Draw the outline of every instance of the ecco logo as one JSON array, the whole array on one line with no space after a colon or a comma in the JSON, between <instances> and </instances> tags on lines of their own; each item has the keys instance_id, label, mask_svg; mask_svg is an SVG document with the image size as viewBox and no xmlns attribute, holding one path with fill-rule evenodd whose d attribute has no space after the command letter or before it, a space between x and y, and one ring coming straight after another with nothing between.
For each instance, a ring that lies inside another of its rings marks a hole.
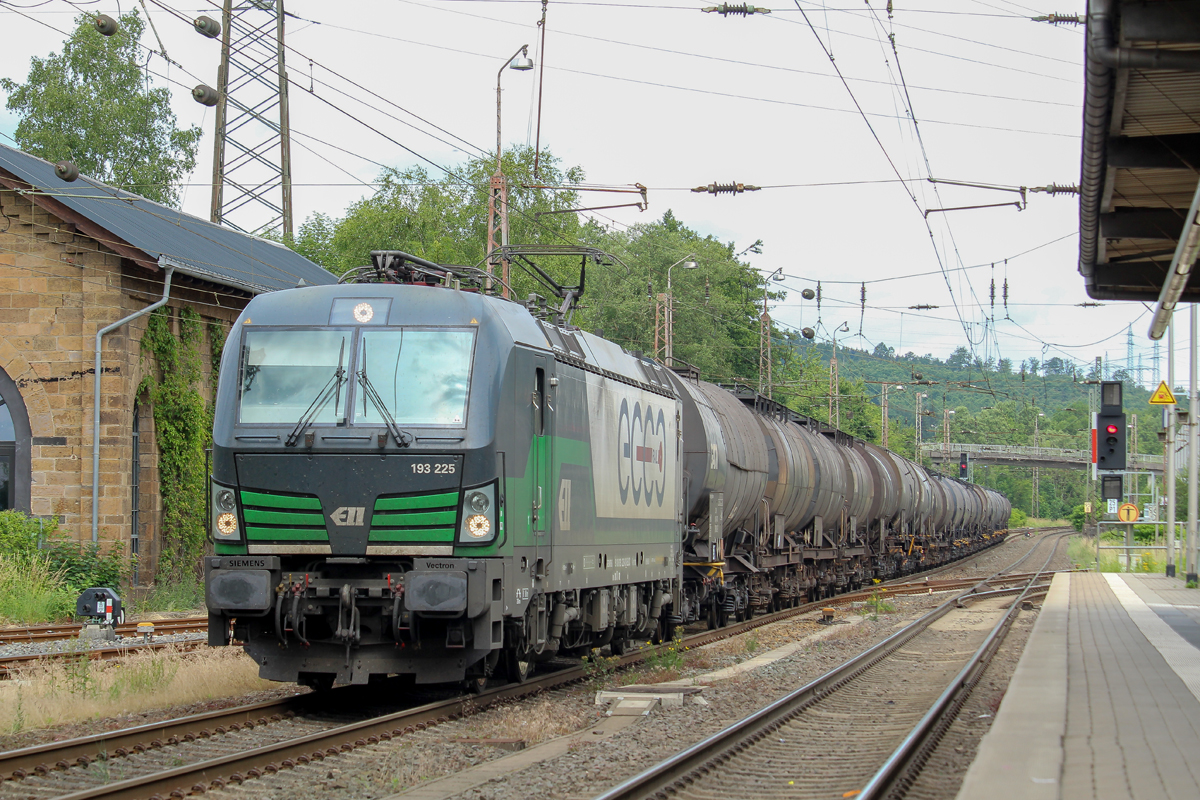
<instances>
[{"instance_id":1,"label":"ecco logo","mask_svg":"<svg viewBox=\"0 0 1200 800\"><path fill-rule=\"evenodd\" d=\"M365 507L340 507L330 514L330 520L337 526L362 526L365 512Z\"/></svg>"}]
</instances>

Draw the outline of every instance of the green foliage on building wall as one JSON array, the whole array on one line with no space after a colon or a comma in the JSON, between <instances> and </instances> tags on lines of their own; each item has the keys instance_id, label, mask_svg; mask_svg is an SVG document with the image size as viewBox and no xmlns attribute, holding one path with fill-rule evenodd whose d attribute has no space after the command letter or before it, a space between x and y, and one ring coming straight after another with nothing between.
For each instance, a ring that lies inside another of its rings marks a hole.
<instances>
[{"instance_id":1,"label":"green foliage on building wall","mask_svg":"<svg viewBox=\"0 0 1200 800\"><path fill-rule=\"evenodd\" d=\"M163 508L162 531L163 544L158 565L159 581L180 582L193 580L198 574L206 536L205 449L211 438L211 413L199 391L202 370L201 347L204 329L199 314L189 307L179 311L179 336L171 332L170 315L165 307L152 313L141 343L143 351L154 357L155 365L142 381L139 390L152 404L159 457L160 494Z\"/></svg>"}]
</instances>

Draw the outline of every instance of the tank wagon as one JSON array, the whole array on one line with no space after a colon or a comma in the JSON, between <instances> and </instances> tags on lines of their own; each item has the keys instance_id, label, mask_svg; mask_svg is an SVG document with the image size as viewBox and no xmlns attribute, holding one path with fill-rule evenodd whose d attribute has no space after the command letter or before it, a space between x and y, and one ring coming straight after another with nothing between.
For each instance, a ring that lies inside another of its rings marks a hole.
<instances>
[{"instance_id":1,"label":"tank wagon","mask_svg":"<svg viewBox=\"0 0 1200 800\"><path fill-rule=\"evenodd\" d=\"M478 690L496 673L521 682L538 660L607 646L619 654L634 641L659 638L674 625L705 620L712 625L949 561L999 541L1011 509L1002 495L933 473L885 449L819 424L749 390L706 383L691 369L674 370L568 324L574 301L582 294L586 263L611 258L590 248L559 248L582 259L579 286L559 286L529 258L533 251L510 247L507 255L545 283L556 305L534 294L522 305L487 292L491 278L477 269L443 267L400 252L377 252L351 283L290 290L254 297L231 330L220 366L210 482L210 529L215 551L204 563L210 645L243 644L265 678L323 687L389 674L412 675L418 683L462 682Z\"/></svg>"}]
</instances>

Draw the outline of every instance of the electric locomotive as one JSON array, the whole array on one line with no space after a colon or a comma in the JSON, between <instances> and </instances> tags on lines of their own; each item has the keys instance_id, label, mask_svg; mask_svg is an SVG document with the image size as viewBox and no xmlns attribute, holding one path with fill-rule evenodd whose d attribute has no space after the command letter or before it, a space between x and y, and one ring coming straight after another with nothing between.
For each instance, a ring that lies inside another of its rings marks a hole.
<instances>
[{"instance_id":1,"label":"electric locomotive","mask_svg":"<svg viewBox=\"0 0 1200 800\"><path fill-rule=\"evenodd\" d=\"M679 406L665 368L600 338L538 319L525 307L478 290L484 274L449 270L403 253L374 253L369 282L303 288L256 296L232 328L223 354L215 416L211 481L212 531L216 554L204 563L211 645L241 640L267 679L322 685L365 682L373 675L412 674L418 682L464 681L476 689L498 670L523 681L535 659L611 644L619 652L630 639L655 634L679 585L681 492ZM555 287L566 312L582 287ZM583 247L577 253L586 261L603 255Z\"/></svg>"}]
</instances>

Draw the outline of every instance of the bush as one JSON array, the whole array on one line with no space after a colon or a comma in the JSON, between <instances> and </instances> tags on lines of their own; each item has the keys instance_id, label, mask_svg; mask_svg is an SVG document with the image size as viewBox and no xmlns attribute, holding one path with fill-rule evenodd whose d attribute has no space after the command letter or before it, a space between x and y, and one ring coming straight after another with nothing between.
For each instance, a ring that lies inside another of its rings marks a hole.
<instances>
[{"instance_id":1,"label":"bush","mask_svg":"<svg viewBox=\"0 0 1200 800\"><path fill-rule=\"evenodd\" d=\"M1068 518L1077 532L1082 532L1087 516L1084 504L1073 506L1073 510L1069 513Z\"/></svg>"},{"instance_id":2,"label":"bush","mask_svg":"<svg viewBox=\"0 0 1200 800\"><path fill-rule=\"evenodd\" d=\"M1023 510L1014 507L1011 513L1008 527L1011 528L1025 527L1028 523L1028 518L1026 514Z\"/></svg>"},{"instance_id":3,"label":"bush","mask_svg":"<svg viewBox=\"0 0 1200 800\"><path fill-rule=\"evenodd\" d=\"M107 587L117 591L130 573L132 562L132 556L125 554L119 546L101 547L96 543L84 543L53 537L41 552L51 568L61 573L64 584L77 593L89 587Z\"/></svg>"},{"instance_id":4,"label":"bush","mask_svg":"<svg viewBox=\"0 0 1200 800\"><path fill-rule=\"evenodd\" d=\"M21 512L13 510L0 511L0 555L30 554L37 550L42 536L52 534L57 530L57 519L52 520L48 525L36 519L32 519Z\"/></svg>"}]
</instances>

